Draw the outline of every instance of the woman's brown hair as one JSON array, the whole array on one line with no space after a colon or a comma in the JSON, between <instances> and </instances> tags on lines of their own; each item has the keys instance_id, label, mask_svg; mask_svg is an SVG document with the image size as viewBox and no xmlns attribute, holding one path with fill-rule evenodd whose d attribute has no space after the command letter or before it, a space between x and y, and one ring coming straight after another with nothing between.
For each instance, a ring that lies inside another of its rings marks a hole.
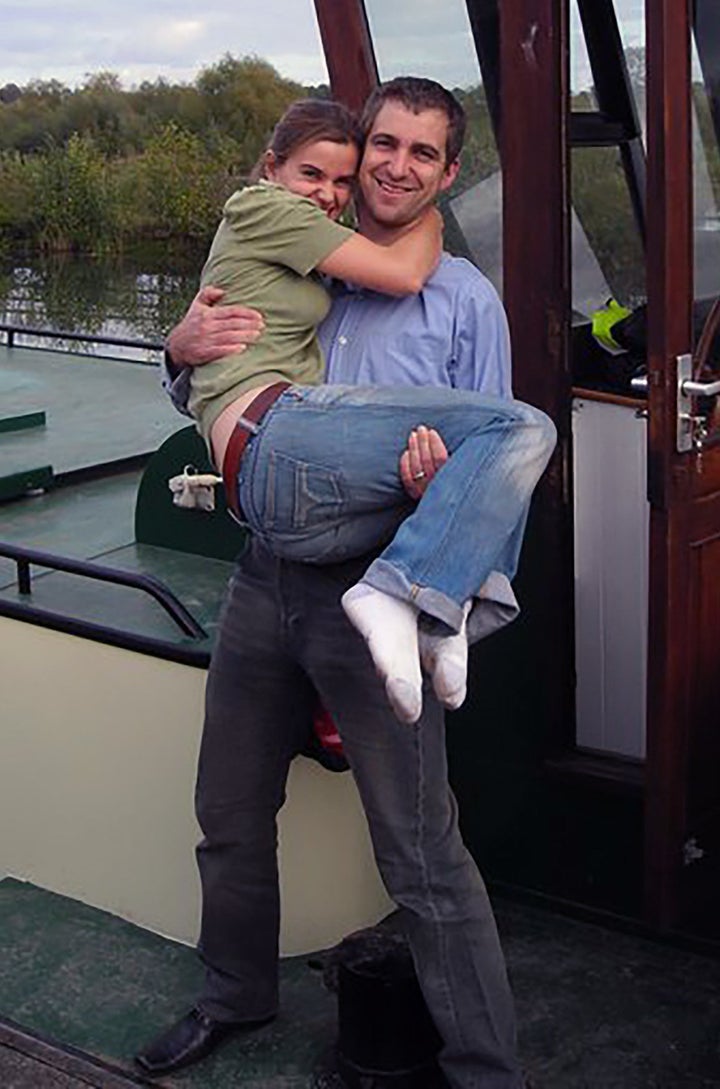
<instances>
[{"instance_id":1,"label":"woman's brown hair","mask_svg":"<svg viewBox=\"0 0 720 1089\"><path fill-rule=\"evenodd\" d=\"M353 113L340 103L333 100L314 98L300 99L290 105L275 126L269 144L254 167L249 177L251 184L264 177L267 152L272 150L276 163L281 164L299 147L324 140L340 144L353 144L361 151L363 144L363 137L358 120Z\"/></svg>"}]
</instances>

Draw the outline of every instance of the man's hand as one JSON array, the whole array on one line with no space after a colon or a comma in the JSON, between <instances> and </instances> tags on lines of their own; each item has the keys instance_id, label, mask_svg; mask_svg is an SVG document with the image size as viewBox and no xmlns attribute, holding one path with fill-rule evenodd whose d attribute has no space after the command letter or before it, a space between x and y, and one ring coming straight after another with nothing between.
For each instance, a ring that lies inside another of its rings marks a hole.
<instances>
[{"instance_id":1,"label":"man's hand","mask_svg":"<svg viewBox=\"0 0 720 1089\"><path fill-rule=\"evenodd\" d=\"M449 455L442 439L437 431L421 425L410 434L407 447L400 459L400 474L403 485L408 495L417 500L421 498L430 481L448 460Z\"/></svg>"},{"instance_id":2,"label":"man's hand","mask_svg":"<svg viewBox=\"0 0 720 1089\"><path fill-rule=\"evenodd\" d=\"M172 361L179 366L193 366L203 364L231 354L244 351L247 346L257 341L264 329L264 319L259 312L239 305L225 306L215 306L224 296L223 290L207 285L198 292L185 315L168 336L167 345Z\"/></svg>"}]
</instances>

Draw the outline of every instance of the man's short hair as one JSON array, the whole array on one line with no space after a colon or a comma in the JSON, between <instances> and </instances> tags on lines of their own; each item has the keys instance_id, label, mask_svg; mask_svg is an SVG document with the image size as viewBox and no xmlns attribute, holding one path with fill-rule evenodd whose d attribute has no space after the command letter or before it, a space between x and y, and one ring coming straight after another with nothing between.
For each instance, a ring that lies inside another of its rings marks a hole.
<instances>
[{"instance_id":1,"label":"man's short hair","mask_svg":"<svg viewBox=\"0 0 720 1089\"><path fill-rule=\"evenodd\" d=\"M433 109L439 110L446 115L448 123L446 146L446 164L452 163L458 158L464 141L466 122L465 111L457 99L440 84L435 81L421 77L403 76L393 79L376 87L370 95L365 105L361 118L361 126L366 139L382 106L389 101L396 101L412 112L417 114L424 110Z\"/></svg>"}]
</instances>

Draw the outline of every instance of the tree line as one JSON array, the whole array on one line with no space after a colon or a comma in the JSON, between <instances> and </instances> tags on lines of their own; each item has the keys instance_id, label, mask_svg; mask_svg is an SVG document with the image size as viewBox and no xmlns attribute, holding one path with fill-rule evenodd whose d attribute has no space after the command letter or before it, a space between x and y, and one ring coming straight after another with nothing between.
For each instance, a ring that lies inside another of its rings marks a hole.
<instances>
[{"instance_id":1,"label":"tree line","mask_svg":"<svg viewBox=\"0 0 720 1089\"><path fill-rule=\"evenodd\" d=\"M81 87L72 90L55 80L0 87L0 243L50 252L116 253L155 239L174 246L189 242L196 248L206 246L215 228L223 202L244 181L264 147L275 121L291 101L306 95L329 95L327 86L308 87L284 78L267 62L256 57L236 58L229 54L200 72L193 84L171 84L162 78L125 91L115 73L103 72L89 76ZM614 148L575 151L572 158L573 202L602 267L616 271L615 291L637 293L637 268L643 264L619 158ZM499 162L482 86L455 90L468 114L468 131L457 192L497 171ZM720 166L707 99L702 87L696 85L694 98L712 185L720 198ZM644 78L644 53L638 49L630 51L631 79L639 92ZM593 108L588 93L574 98L573 109Z\"/></svg>"},{"instance_id":2,"label":"tree line","mask_svg":"<svg viewBox=\"0 0 720 1089\"><path fill-rule=\"evenodd\" d=\"M174 85L162 79L125 91L116 74L105 72L90 76L81 87L71 90L55 80L32 82L23 88L5 87L0 95L0 239L18 241L49 251L115 252L136 241L154 239L180 240L207 239L215 226L223 200L241 182L253 166L277 118L291 101L305 94L328 94L327 87L308 88L281 77L269 63L255 57L235 58L228 54L215 64L201 71L193 85Z\"/></svg>"},{"instance_id":3,"label":"tree line","mask_svg":"<svg viewBox=\"0 0 720 1089\"><path fill-rule=\"evenodd\" d=\"M137 243L155 240L206 244L215 229L223 202L245 180L262 151L277 118L293 100L306 95L328 96L328 86L305 86L282 77L269 63L256 57L236 58L227 53L219 62L202 70L193 84L171 84L162 78L125 91L115 73L103 72L89 76L81 87L72 90L55 80L32 82L22 88L10 84L0 89L0 241L50 252L115 253ZM457 92L464 100L470 120L463 175L477 178L497 170L497 155L481 88Z\"/></svg>"}]
</instances>

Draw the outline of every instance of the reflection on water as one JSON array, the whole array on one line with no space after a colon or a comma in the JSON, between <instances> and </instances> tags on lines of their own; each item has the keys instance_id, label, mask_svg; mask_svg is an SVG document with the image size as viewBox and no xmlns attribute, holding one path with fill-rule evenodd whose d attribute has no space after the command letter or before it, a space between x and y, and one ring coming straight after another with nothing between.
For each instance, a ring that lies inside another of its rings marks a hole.
<instances>
[{"instance_id":1,"label":"reflection on water","mask_svg":"<svg viewBox=\"0 0 720 1089\"><path fill-rule=\"evenodd\" d=\"M113 258L96 258L67 255L48 257L1 254L0 259L0 321L20 326L157 341L163 340L167 332L183 313L197 289L199 274L204 255L195 253L171 254L157 248ZM93 352L92 346L83 346L80 350Z\"/></svg>"}]
</instances>

